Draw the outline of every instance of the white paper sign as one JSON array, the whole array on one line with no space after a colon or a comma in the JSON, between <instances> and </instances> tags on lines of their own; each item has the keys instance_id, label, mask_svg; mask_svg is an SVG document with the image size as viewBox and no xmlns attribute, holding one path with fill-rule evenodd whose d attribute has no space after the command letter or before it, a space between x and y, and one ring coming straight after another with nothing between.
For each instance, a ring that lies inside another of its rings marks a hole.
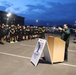
<instances>
[{"instance_id":1,"label":"white paper sign","mask_svg":"<svg viewBox=\"0 0 76 75\"><path fill-rule=\"evenodd\" d=\"M48 43L46 43L43 51L44 55L46 61L51 62L49 63L53 64L51 56L50 50L48 46Z\"/></svg>"},{"instance_id":2,"label":"white paper sign","mask_svg":"<svg viewBox=\"0 0 76 75\"><path fill-rule=\"evenodd\" d=\"M37 65L42 53L45 45L46 44L46 40L44 39L39 39L36 45L34 52L32 56L31 61L35 66Z\"/></svg>"}]
</instances>

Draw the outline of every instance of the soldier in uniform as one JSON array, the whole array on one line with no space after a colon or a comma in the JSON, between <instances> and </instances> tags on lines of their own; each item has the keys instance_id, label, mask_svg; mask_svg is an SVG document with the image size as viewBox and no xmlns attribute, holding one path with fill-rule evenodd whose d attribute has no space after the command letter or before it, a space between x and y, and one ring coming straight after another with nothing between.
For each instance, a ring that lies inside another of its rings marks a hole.
<instances>
[{"instance_id":1,"label":"soldier in uniform","mask_svg":"<svg viewBox=\"0 0 76 75\"><path fill-rule=\"evenodd\" d=\"M61 34L61 39L65 41L66 45L65 43L65 50L64 61L68 61L68 50L70 38L70 29L68 28L68 24L64 24L63 28L59 27L58 29L60 30Z\"/></svg>"},{"instance_id":2,"label":"soldier in uniform","mask_svg":"<svg viewBox=\"0 0 76 75\"><path fill-rule=\"evenodd\" d=\"M18 39L19 43L22 39L22 26L19 26L18 32L19 30Z\"/></svg>"},{"instance_id":3,"label":"soldier in uniform","mask_svg":"<svg viewBox=\"0 0 76 75\"><path fill-rule=\"evenodd\" d=\"M75 33L74 38L74 43L76 43L76 29L74 29L74 35Z\"/></svg>"},{"instance_id":4,"label":"soldier in uniform","mask_svg":"<svg viewBox=\"0 0 76 75\"><path fill-rule=\"evenodd\" d=\"M18 42L18 29L16 25L15 28L15 42Z\"/></svg>"},{"instance_id":5,"label":"soldier in uniform","mask_svg":"<svg viewBox=\"0 0 76 75\"><path fill-rule=\"evenodd\" d=\"M46 39L45 38L45 27L42 27L42 38Z\"/></svg>"},{"instance_id":6,"label":"soldier in uniform","mask_svg":"<svg viewBox=\"0 0 76 75\"><path fill-rule=\"evenodd\" d=\"M15 30L14 25L11 25L10 32L10 43L14 43L15 37Z\"/></svg>"},{"instance_id":7,"label":"soldier in uniform","mask_svg":"<svg viewBox=\"0 0 76 75\"><path fill-rule=\"evenodd\" d=\"M0 32L1 38L0 36L1 44L4 44L4 40L5 34L5 25L3 23L0 28Z\"/></svg>"},{"instance_id":8,"label":"soldier in uniform","mask_svg":"<svg viewBox=\"0 0 76 75\"><path fill-rule=\"evenodd\" d=\"M30 39L34 39L33 38L34 33L33 26L30 26Z\"/></svg>"},{"instance_id":9,"label":"soldier in uniform","mask_svg":"<svg viewBox=\"0 0 76 75\"><path fill-rule=\"evenodd\" d=\"M26 27L24 26L23 25L22 34L23 37L22 37L24 41L26 38Z\"/></svg>"},{"instance_id":10,"label":"soldier in uniform","mask_svg":"<svg viewBox=\"0 0 76 75\"><path fill-rule=\"evenodd\" d=\"M34 28L34 38L37 38L38 36L38 27L36 25Z\"/></svg>"},{"instance_id":11,"label":"soldier in uniform","mask_svg":"<svg viewBox=\"0 0 76 75\"><path fill-rule=\"evenodd\" d=\"M26 28L26 40L29 39L30 39L30 27L28 25Z\"/></svg>"}]
</instances>

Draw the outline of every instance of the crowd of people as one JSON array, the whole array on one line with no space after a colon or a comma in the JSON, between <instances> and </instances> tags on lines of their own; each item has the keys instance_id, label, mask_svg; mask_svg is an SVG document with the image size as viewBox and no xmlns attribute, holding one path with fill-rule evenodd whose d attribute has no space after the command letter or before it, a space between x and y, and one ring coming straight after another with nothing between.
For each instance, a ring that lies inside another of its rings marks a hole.
<instances>
[{"instance_id":1,"label":"crowd of people","mask_svg":"<svg viewBox=\"0 0 76 75\"><path fill-rule=\"evenodd\" d=\"M17 24L19 25L9 25L11 26L3 24L1 25L0 26L0 44L2 44L3 45L5 41L9 42L10 43L21 42L19 41L32 39L39 38L45 38L45 27L33 26L24 26Z\"/></svg>"},{"instance_id":2,"label":"crowd of people","mask_svg":"<svg viewBox=\"0 0 76 75\"><path fill-rule=\"evenodd\" d=\"M6 41L10 43L21 42L19 41L32 39L39 38L45 38L46 27L42 26L44 27L36 26L24 26L17 24L19 25L9 25L11 26L3 24L1 25L0 26L0 44L4 45L4 41ZM65 50L64 61L68 61L68 50L70 38L70 32L71 34L69 27L69 25L68 24L64 24L64 26L62 27L58 27L58 31L60 31L61 35L61 39L65 41ZM75 39L73 40L76 40L76 29L74 30L75 34Z\"/></svg>"}]
</instances>

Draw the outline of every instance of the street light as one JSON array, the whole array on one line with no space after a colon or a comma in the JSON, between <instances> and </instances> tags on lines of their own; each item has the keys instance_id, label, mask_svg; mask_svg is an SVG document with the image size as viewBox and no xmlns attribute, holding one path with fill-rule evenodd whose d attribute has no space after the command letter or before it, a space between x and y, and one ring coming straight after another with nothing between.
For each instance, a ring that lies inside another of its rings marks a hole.
<instances>
[{"instance_id":1,"label":"street light","mask_svg":"<svg viewBox=\"0 0 76 75\"><path fill-rule=\"evenodd\" d=\"M36 24L38 24L38 20L36 20Z\"/></svg>"},{"instance_id":2,"label":"street light","mask_svg":"<svg viewBox=\"0 0 76 75\"><path fill-rule=\"evenodd\" d=\"M49 26L49 23L47 23L47 26Z\"/></svg>"},{"instance_id":3,"label":"street light","mask_svg":"<svg viewBox=\"0 0 76 75\"><path fill-rule=\"evenodd\" d=\"M11 13L9 13L8 12L7 17L10 17L11 15Z\"/></svg>"},{"instance_id":4,"label":"street light","mask_svg":"<svg viewBox=\"0 0 76 75\"><path fill-rule=\"evenodd\" d=\"M38 22L38 20L35 21Z\"/></svg>"},{"instance_id":5,"label":"street light","mask_svg":"<svg viewBox=\"0 0 76 75\"><path fill-rule=\"evenodd\" d=\"M11 15L10 11L9 13L7 13L6 17L7 15L7 19L6 23L8 24L9 18Z\"/></svg>"}]
</instances>

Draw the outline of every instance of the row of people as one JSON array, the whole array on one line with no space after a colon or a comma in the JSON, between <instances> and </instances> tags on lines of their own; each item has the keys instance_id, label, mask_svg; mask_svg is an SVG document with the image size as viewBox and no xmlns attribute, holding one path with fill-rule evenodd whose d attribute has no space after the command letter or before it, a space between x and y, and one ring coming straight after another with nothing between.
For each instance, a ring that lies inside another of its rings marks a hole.
<instances>
[{"instance_id":1,"label":"row of people","mask_svg":"<svg viewBox=\"0 0 76 75\"><path fill-rule=\"evenodd\" d=\"M76 43L76 29L74 29L74 43Z\"/></svg>"},{"instance_id":2,"label":"row of people","mask_svg":"<svg viewBox=\"0 0 76 75\"><path fill-rule=\"evenodd\" d=\"M22 26L18 24L17 26L13 25L10 26L2 24L0 27L0 43L3 44L4 44L4 41L7 41L11 43L18 42L18 41L32 39L41 37L39 38L45 38L45 27L31 26Z\"/></svg>"}]
</instances>

